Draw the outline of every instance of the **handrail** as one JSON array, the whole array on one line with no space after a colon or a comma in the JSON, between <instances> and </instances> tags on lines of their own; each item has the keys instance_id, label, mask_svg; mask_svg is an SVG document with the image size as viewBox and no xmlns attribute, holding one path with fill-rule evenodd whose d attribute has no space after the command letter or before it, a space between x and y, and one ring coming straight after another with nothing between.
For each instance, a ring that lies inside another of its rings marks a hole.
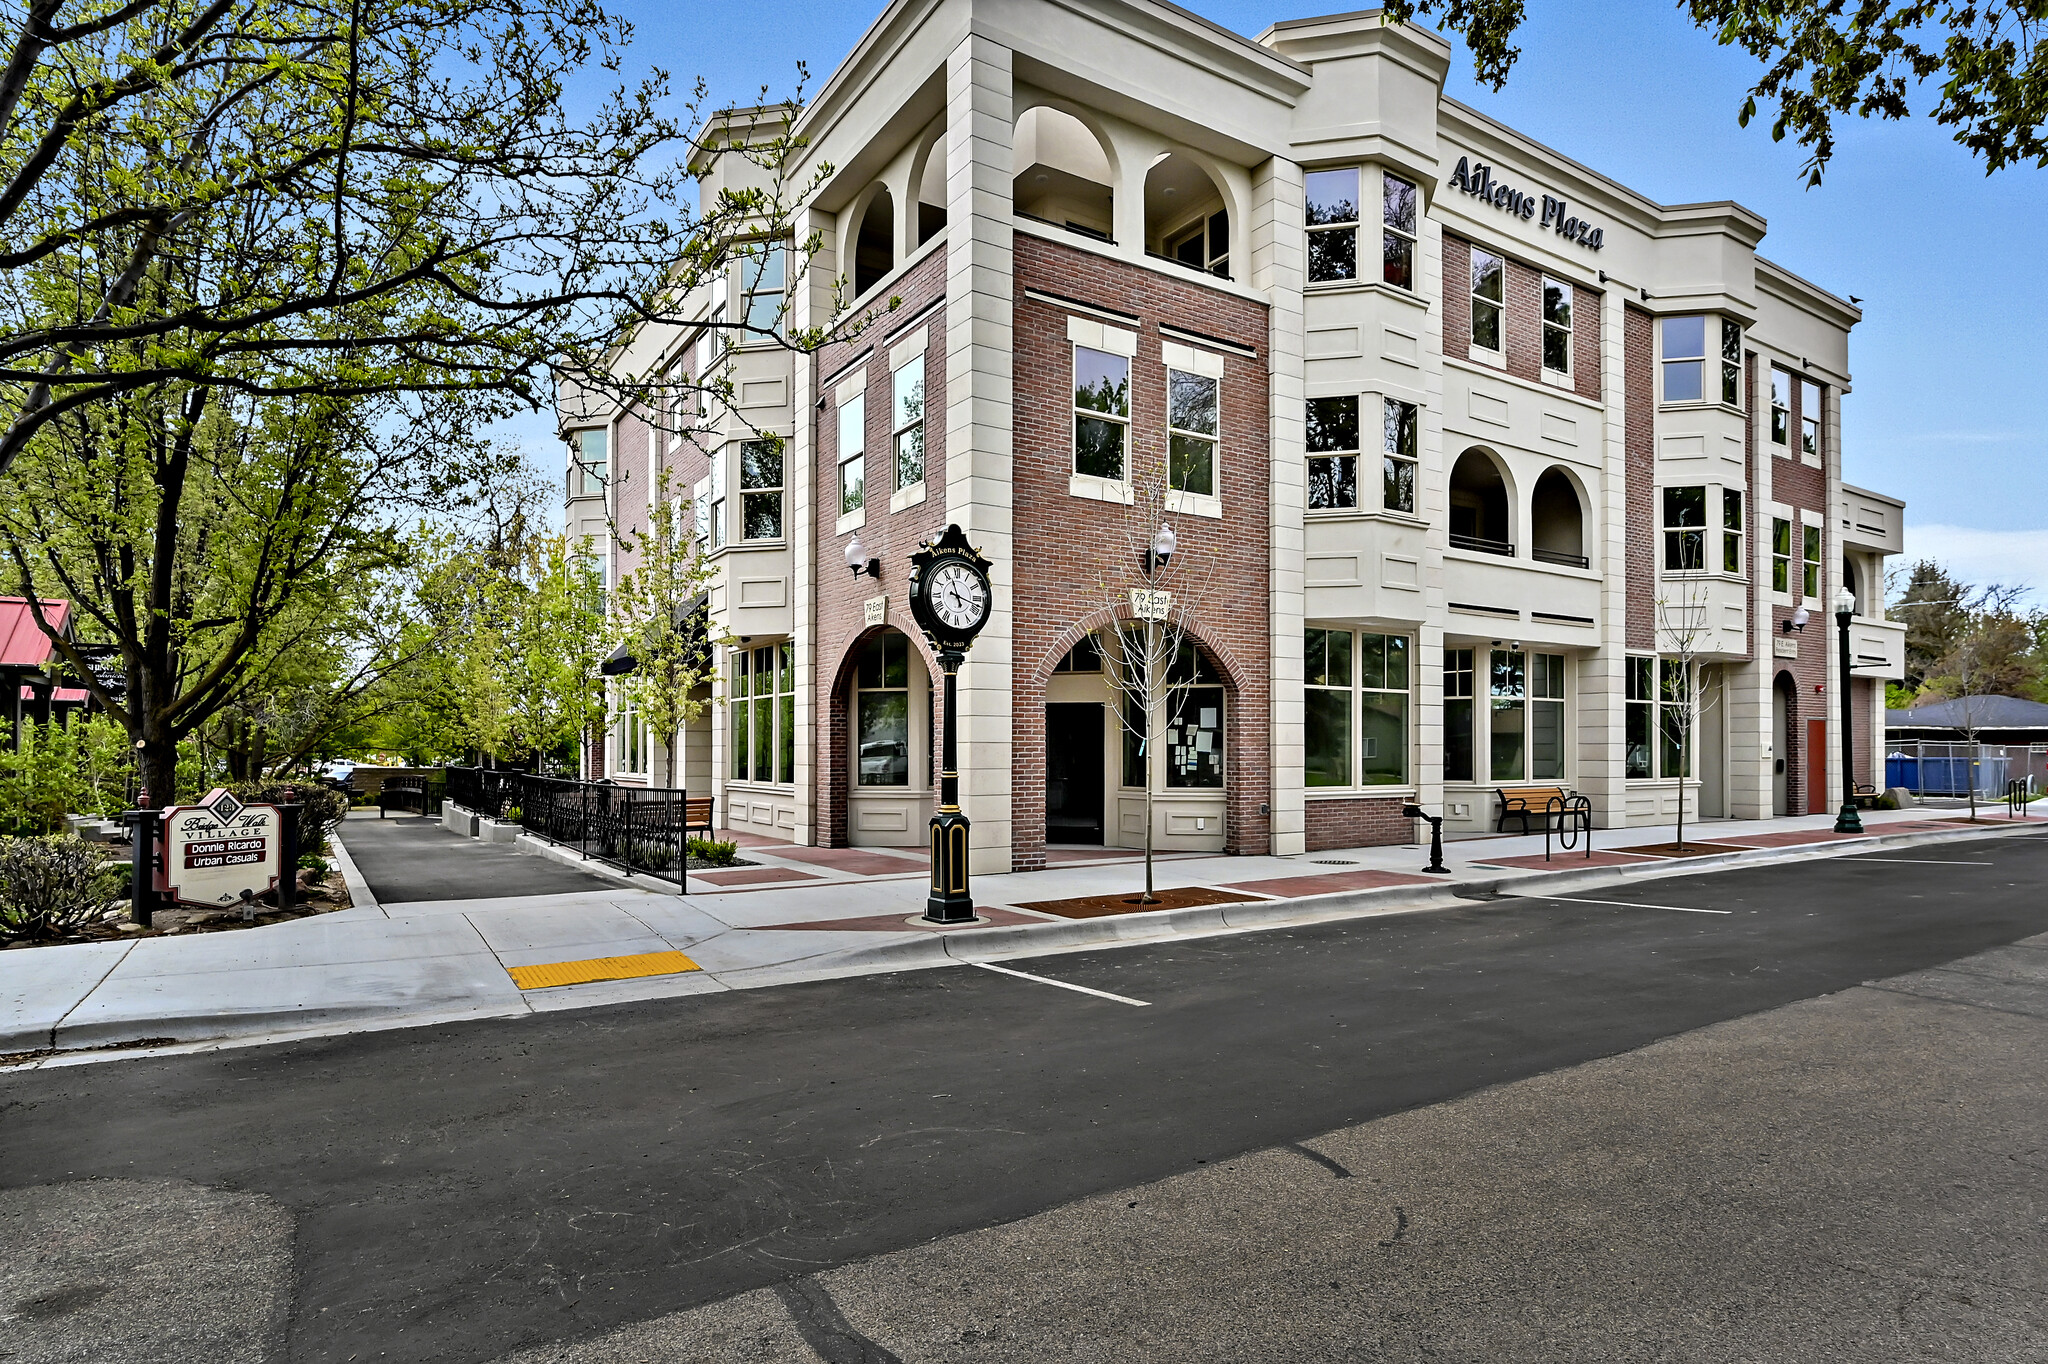
<instances>
[{"instance_id":1,"label":"handrail","mask_svg":"<svg viewBox=\"0 0 2048 1364\"><path fill-rule=\"evenodd\" d=\"M1510 542L1495 540L1452 532L1449 537L1451 547L1509 557L1514 556L1515 546Z\"/></svg>"},{"instance_id":2,"label":"handrail","mask_svg":"<svg viewBox=\"0 0 2048 1364\"><path fill-rule=\"evenodd\" d=\"M687 892L688 796L683 789L628 786L489 769L446 768L446 799L499 820L516 807L521 830L559 846L576 848L582 857L606 863L632 874L642 874L677 883L680 893Z\"/></svg>"}]
</instances>

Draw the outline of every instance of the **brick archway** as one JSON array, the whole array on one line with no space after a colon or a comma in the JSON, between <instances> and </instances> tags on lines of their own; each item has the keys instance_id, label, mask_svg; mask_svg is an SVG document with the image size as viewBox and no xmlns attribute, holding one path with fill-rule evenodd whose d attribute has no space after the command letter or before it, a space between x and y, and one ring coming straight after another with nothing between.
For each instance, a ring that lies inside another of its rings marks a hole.
<instances>
[{"instance_id":1,"label":"brick archway","mask_svg":"<svg viewBox=\"0 0 2048 1364\"><path fill-rule=\"evenodd\" d=\"M830 685L821 698L825 722L820 728L822 753L817 767L823 774L823 789L819 792L821 841L825 847L850 847L849 806L852 773L850 696L860 653L870 639L891 631L910 641L935 689L942 673L921 631L908 631L886 624L864 628L842 644ZM936 757L943 743L943 714L934 708L931 721L932 743L927 759L933 770L926 777L935 782Z\"/></svg>"}]
</instances>

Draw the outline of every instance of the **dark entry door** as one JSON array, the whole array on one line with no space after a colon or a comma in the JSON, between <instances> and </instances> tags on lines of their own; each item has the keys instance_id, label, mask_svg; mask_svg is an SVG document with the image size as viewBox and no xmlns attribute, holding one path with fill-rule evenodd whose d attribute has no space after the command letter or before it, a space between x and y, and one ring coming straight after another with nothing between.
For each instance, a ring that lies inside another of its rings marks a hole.
<instances>
[{"instance_id":1,"label":"dark entry door","mask_svg":"<svg viewBox=\"0 0 2048 1364\"><path fill-rule=\"evenodd\" d=\"M1048 843L1102 845L1104 832L1103 706L1099 704L1049 704L1046 708L1046 839Z\"/></svg>"},{"instance_id":2,"label":"dark entry door","mask_svg":"<svg viewBox=\"0 0 2048 1364\"><path fill-rule=\"evenodd\" d=\"M1807 814L1825 814L1830 808L1827 769L1827 726L1825 720L1809 720L1807 728L1806 756L1807 760Z\"/></svg>"}]
</instances>

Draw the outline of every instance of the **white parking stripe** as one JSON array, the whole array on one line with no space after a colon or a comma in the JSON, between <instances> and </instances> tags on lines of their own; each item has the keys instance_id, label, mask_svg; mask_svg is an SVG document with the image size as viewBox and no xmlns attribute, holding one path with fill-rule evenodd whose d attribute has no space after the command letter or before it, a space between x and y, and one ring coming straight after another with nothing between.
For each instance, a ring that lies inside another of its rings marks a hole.
<instances>
[{"instance_id":1,"label":"white parking stripe","mask_svg":"<svg viewBox=\"0 0 2048 1364\"><path fill-rule=\"evenodd\" d=\"M1555 903L1581 903L1711 914L1730 915L1734 911L1607 900L1573 896L1547 897L1520 895L1505 898L1524 898L1544 900Z\"/></svg>"},{"instance_id":2,"label":"white parking stripe","mask_svg":"<svg viewBox=\"0 0 2048 1364\"><path fill-rule=\"evenodd\" d=\"M1917 859L1863 855L1855 859L1861 861L1896 863L1907 863L1923 865L1970 865L1988 866L1995 865L1992 861L1977 860Z\"/></svg>"},{"instance_id":3,"label":"white parking stripe","mask_svg":"<svg viewBox=\"0 0 2048 1364\"><path fill-rule=\"evenodd\" d=\"M971 962L967 964L1014 977L1070 990L1137 1007L1149 1007L1149 1002L1139 1000L1084 986L1056 980L984 962Z\"/></svg>"}]
</instances>

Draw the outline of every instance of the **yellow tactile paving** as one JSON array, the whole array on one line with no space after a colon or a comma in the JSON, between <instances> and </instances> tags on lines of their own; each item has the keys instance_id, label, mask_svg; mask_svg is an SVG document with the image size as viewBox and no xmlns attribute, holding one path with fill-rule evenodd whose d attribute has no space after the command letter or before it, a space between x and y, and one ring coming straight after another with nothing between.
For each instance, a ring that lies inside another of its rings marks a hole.
<instances>
[{"instance_id":1,"label":"yellow tactile paving","mask_svg":"<svg viewBox=\"0 0 2048 1364\"><path fill-rule=\"evenodd\" d=\"M666 951L505 968L522 991L585 983L685 973L702 969L681 951Z\"/></svg>"}]
</instances>

